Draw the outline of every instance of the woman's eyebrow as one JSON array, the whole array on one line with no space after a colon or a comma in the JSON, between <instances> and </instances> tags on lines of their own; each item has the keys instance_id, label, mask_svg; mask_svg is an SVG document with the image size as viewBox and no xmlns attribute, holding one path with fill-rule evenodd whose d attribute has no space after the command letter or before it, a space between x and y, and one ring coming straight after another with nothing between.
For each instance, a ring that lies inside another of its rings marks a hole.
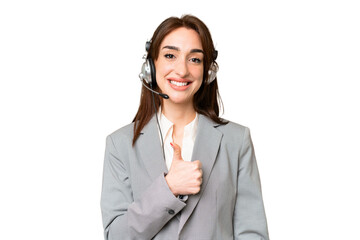
<instances>
[{"instance_id":1,"label":"woman's eyebrow","mask_svg":"<svg viewBox=\"0 0 360 240\"><path fill-rule=\"evenodd\" d=\"M199 52L204 54L204 51L200 49L192 49L190 52L192 53Z\"/></svg>"},{"instance_id":2,"label":"woman's eyebrow","mask_svg":"<svg viewBox=\"0 0 360 240\"><path fill-rule=\"evenodd\" d=\"M165 49L163 48L174 50L179 51L181 50L177 47L173 46L167 46L169 45L165 46L161 49Z\"/></svg>"},{"instance_id":3,"label":"woman's eyebrow","mask_svg":"<svg viewBox=\"0 0 360 240\"><path fill-rule=\"evenodd\" d=\"M171 46L167 45L165 46L161 49L166 49L164 48L169 49L179 51L181 50L177 47L175 46ZM200 49L193 49L189 52L192 53L199 52L204 54L204 51Z\"/></svg>"}]
</instances>

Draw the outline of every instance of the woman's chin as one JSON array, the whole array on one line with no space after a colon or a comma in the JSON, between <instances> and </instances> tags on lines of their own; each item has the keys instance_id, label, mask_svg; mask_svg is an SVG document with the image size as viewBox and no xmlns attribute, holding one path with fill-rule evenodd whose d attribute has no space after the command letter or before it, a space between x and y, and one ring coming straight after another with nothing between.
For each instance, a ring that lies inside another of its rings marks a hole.
<instances>
[{"instance_id":1,"label":"woman's chin","mask_svg":"<svg viewBox=\"0 0 360 240\"><path fill-rule=\"evenodd\" d=\"M192 101L191 100L191 99L187 97L182 94L170 94L168 100L173 103L176 104L187 104Z\"/></svg>"}]
</instances>

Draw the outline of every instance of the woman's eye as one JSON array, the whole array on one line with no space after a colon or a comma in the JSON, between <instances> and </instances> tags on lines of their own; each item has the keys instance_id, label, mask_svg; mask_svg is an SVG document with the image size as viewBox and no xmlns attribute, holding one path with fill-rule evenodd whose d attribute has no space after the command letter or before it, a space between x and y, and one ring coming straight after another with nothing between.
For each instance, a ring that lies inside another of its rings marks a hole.
<instances>
[{"instance_id":1,"label":"woman's eye","mask_svg":"<svg viewBox=\"0 0 360 240\"><path fill-rule=\"evenodd\" d=\"M190 60L195 63L201 63L201 60L198 58L191 58Z\"/></svg>"},{"instance_id":2,"label":"woman's eye","mask_svg":"<svg viewBox=\"0 0 360 240\"><path fill-rule=\"evenodd\" d=\"M172 54L165 54L165 58L172 59L176 57Z\"/></svg>"}]
</instances>

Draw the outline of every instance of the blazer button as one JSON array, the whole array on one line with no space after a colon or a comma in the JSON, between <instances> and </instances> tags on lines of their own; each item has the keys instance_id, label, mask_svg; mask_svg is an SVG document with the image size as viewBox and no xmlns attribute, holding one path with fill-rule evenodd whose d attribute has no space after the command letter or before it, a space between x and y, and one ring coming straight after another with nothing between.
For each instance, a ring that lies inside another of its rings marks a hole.
<instances>
[{"instance_id":1,"label":"blazer button","mask_svg":"<svg viewBox=\"0 0 360 240\"><path fill-rule=\"evenodd\" d=\"M171 209L167 211L169 212L168 213L171 215L172 215L176 212L175 211Z\"/></svg>"}]
</instances>

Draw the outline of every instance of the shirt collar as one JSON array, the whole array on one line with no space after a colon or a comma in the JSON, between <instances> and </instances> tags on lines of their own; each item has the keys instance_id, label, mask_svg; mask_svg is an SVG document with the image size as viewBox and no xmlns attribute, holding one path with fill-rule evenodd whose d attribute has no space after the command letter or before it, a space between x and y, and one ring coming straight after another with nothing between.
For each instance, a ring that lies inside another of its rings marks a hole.
<instances>
[{"instance_id":1,"label":"shirt collar","mask_svg":"<svg viewBox=\"0 0 360 240\"><path fill-rule=\"evenodd\" d=\"M192 121L184 127L184 138L186 138L188 137L193 140L193 142L195 141L198 125L199 117L198 119L198 114L196 111L196 115L193 121Z\"/></svg>"},{"instance_id":2,"label":"shirt collar","mask_svg":"<svg viewBox=\"0 0 360 240\"><path fill-rule=\"evenodd\" d=\"M166 137L170 129L171 128L172 128L174 124L168 119L166 117L162 112L161 107L160 105L157 115L158 115L158 117L160 126L163 139ZM199 117L197 111L194 119L184 127L184 137L190 137L194 141L195 139L198 126Z\"/></svg>"}]
</instances>

